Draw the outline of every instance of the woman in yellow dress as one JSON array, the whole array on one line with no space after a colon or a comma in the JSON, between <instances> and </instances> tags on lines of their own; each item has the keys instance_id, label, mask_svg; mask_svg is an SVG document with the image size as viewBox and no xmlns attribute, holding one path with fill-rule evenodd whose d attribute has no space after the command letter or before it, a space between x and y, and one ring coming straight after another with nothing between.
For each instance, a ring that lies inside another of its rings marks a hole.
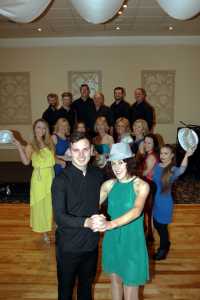
<instances>
[{"instance_id":1,"label":"woman in yellow dress","mask_svg":"<svg viewBox=\"0 0 200 300\"><path fill-rule=\"evenodd\" d=\"M24 147L17 139L13 138L13 141L17 148L21 159L23 164L28 165L32 160L33 171L31 179L30 198L30 226L34 232L43 233L45 242L49 242L49 238L47 232L51 231L52 227L52 209L51 190L51 186L54 175L54 170L53 168L55 163L54 152L54 147L49 131L48 125L43 119L39 119L34 122L33 127L33 140Z\"/></svg>"}]
</instances>

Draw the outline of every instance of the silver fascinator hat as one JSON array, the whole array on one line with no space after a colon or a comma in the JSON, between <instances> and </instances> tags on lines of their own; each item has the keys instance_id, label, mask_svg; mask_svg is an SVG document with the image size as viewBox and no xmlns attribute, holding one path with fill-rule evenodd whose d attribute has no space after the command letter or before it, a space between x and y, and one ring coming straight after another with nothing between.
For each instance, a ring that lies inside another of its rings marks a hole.
<instances>
[{"instance_id":1,"label":"silver fascinator hat","mask_svg":"<svg viewBox=\"0 0 200 300\"><path fill-rule=\"evenodd\" d=\"M122 143L117 143L112 145L109 156L109 161L121 160L133 157L134 156L132 152L129 144L121 142Z\"/></svg>"}]
</instances>

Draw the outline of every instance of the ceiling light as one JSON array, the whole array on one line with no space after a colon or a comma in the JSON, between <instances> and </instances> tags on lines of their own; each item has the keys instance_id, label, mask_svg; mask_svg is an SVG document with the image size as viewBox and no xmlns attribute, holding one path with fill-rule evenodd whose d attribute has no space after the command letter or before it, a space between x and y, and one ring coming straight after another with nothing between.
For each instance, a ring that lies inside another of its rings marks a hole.
<instances>
[{"instance_id":1,"label":"ceiling light","mask_svg":"<svg viewBox=\"0 0 200 300\"><path fill-rule=\"evenodd\" d=\"M91 1L85 0L70 0L77 11L81 16L84 19L88 22L95 24L103 23L109 20L115 16L122 6L124 1L125 0L95 0Z\"/></svg>"},{"instance_id":2,"label":"ceiling light","mask_svg":"<svg viewBox=\"0 0 200 300\"><path fill-rule=\"evenodd\" d=\"M128 6L129 5L125 4L124 3L123 8L127 8Z\"/></svg>"},{"instance_id":3,"label":"ceiling light","mask_svg":"<svg viewBox=\"0 0 200 300\"><path fill-rule=\"evenodd\" d=\"M171 25L167 28L171 31L174 29L172 25Z\"/></svg>"},{"instance_id":4,"label":"ceiling light","mask_svg":"<svg viewBox=\"0 0 200 300\"><path fill-rule=\"evenodd\" d=\"M116 26L116 30L120 30L120 27L118 26Z\"/></svg>"},{"instance_id":5,"label":"ceiling light","mask_svg":"<svg viewBox=\"0 0 200 300\"><path fill-rule=\"evenodd\" d=\"M37 28L38 33L39 32L42 32L42 28Z\"/></svg>"},{"instance_id":6,"label":"ceiling light","mask_svg":"<svg viewBox=\"0 0 200 300\"><path fill-rule=\"evenodd\" d=\"M122 15L123 13L120 9L118 12L118 15Z\"/></svg>"},{"instance_id":7,"label":"ceiling light","mask_svg":"<svg viewBox=\"0 0 200 300\"><path fill-rule=\"evenodd\" d=\"M186 20L191 18L198 14L200 11L200 1L196 0L156 0L158 3L167 14L174 18L182 20Z\"/></svg>"}]
</instances>

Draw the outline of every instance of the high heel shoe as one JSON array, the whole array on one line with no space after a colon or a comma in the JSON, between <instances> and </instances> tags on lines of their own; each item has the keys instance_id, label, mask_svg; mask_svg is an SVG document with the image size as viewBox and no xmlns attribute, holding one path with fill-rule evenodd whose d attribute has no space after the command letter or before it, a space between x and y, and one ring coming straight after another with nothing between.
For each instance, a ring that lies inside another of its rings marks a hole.
<instances>
[{"instance_id":1,"label":"high heel shoe","mask_svg":"<svg viewBox=\"0 0 200 300\"><path fill-rule=\"evenodd\" d=\"M50 244L50 240L48 234L44 233L43 238L44 242L49 245Z\"/></svg>"}]
</instances>

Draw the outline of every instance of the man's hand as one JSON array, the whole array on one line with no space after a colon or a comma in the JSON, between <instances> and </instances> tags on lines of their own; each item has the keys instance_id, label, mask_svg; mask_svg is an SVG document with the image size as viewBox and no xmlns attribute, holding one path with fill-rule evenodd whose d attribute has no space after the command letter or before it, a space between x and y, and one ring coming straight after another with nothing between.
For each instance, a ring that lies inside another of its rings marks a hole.
<instances>
[{"instance_id":1,"label":"man's hand","mask_svg":"<svg viewBox=\"0 0 200 300\"><path fill-rule=\"evenodd\" d=\"M106 230L107 225L106 224L107 222L105 216L102 214L98 215L95 215L91 216L92 222L92 229L94 232L98 231L102 232Z\"/></svg>"},{"instance_id":2,"label":"man's hand","mask_svg":"<svg viewBox=\"0 0 200 300\"><path fill-rule=\"evenodd\" d=\"M89 228L93 231L95 232L100 231L105 231L107 226L106 225L107 222L105 216L101 214L101 215L96 214L94 215L93 215L89 218L88 218L85 220L84 227Z\"/></svg>"}]
</instances>

